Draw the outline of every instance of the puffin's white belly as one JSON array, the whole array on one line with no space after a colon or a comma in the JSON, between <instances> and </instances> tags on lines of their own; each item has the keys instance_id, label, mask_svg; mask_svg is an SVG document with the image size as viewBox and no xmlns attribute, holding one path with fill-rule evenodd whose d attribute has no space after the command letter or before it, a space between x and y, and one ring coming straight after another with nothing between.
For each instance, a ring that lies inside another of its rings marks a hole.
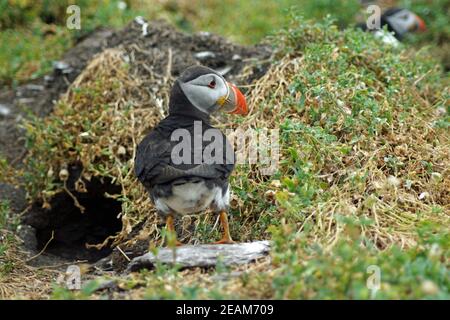
<instances>
[{"instance_id":1,"label":"puffin's white belly","mask_svg":"<svg viewBox=\"0 0 450 320\"><path fill-rule=\"evenodd\" d=\"M157 208L163 211L167 211L167 207L173 211L180 214L190 214L205 210L210 207L212 203L220 209L224 208L228 205L229 199L229 190L222 196L222 189L218 187L214 187L211 189L207 188L204 181L195 183L189 182L179 185L172 185L172 195L168 197L162 197L157 199L156 204Z\"/></svg>"}]
</instances>

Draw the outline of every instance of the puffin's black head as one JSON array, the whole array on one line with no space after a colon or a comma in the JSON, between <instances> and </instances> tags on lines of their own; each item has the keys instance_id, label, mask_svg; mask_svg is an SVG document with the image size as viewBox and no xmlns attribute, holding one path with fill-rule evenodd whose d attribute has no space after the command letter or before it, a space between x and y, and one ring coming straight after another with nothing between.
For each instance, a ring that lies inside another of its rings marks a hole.
<instances>
[{"instance_id":1,"label":"puffin's black head","mask_svg":"<svg viewBox=\"0 0 450 320\"><path fill-rule=\"evenodd\" d=\"M218 110L222 110L229 113L246 115L247 111L246 101L244 96L236 86L226 81L222 76L212 69L202 66L191 66L182 73L176 81L171 92L169 113L178 113L194 115L201 114L199 115L206 116Z\"/></svg>"},{"instance_id":2,"label":"puffin's black head","mask_svg":"<svg viewBox=\"0 0 450 320\"><path fill-rule=\"evenodd\" d=\"M425 23L419 16L412 12L406 9L402 8L389 8L381 15L380 24L381 29L385 26L387 26L388 31L393 32L395 37L400 41L406 33L411 32L422 32L426 31ZM360 23L356 26L365 31L369 30L366 23ZM369 31L379 31L380 29L372 29Z\"/></svg>"},{"instance_id":3,"label":"puffin's black head","mask_svg":"<svg viewBox=\"0 0 450 320\"><path fill-rule=\"evenodd\" d=\"M396 37L401 38L408 32L422 32L426 31L425 23L419 16L412 12L406 9L400 8L390 8L383 13L381 20L382 25L387 24L388 30L394 32Z\"/></svg>"}]
</instances>

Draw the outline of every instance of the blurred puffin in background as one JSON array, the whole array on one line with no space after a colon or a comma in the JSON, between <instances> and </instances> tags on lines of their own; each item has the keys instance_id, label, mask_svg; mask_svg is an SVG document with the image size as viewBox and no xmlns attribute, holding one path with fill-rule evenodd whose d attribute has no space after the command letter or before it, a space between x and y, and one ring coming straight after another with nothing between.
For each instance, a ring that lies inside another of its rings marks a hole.
<instances>
[{"instance_id":1,"label":"blurred puffin in background","mask_svg":"<svg viewBox=\"0 0 450 320\"><path fill-rule=\"evenodd\" d=\"M426 31L426 26L424 21L417 15L409 10L402 8L389 8L383 12L380 18L380 29L369 30L366 23L360 23L356 26L363 30L372 32L377 37L381 38L383 42L393 45L398 45L398 42L403 40L404 37L409 33L422 32ZM383 30L386 25L388 33Z\"/></svg>"},{"instance_id":2,"label":"blurred puffin in background","mask_svg":"<svg viewBox=\"0 0 450 320\"><path fill-rule=\"evenodd\" d=\"M169 115L158 124L142 141L138 146L135 161L135 175L148 191L151 199L156 208L158 214L166 219L167 231L175 232L174 217L198 213L209 208L219 216L223 231L223 238L216 243L225 244L233 243L229 229L227 213L230 195L229 177L234 168L235 155L230 144L224 134L210 125L210 114L217 111L244 115L248 113L245 97L236 86L228 82L218 72L203 66L193 66L186 69L175 82L171 90L169 105ZM212 142L217 143L219 147L212 152L210 146ZM180 139L185 143L186 148L180 149ZM177 241L177 246L182 244Z\"/></svg>"}]
</instances>

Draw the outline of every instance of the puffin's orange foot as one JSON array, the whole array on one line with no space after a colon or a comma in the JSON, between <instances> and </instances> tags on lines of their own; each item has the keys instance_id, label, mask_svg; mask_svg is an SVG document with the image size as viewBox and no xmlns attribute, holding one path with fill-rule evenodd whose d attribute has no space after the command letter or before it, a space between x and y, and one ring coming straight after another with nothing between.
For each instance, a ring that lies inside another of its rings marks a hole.
<instances>
[{"instance_id":1,"label":"puffin's orange foot","mask_svg":"<svg viewBox=\"0 0 450 320\"><path fill-rule=\"evenodd\" d=\"M231 244L235 243L232 239L230 235L228 220L227 215L225 211L221 211L219 215L219 216L223 229L222 239L218 241L213 243L214 244Z\"/></svg>"},{"instance_id":2,"label":"puffin's orange foot","mask_svg":"<svg viewBox=\"0 0 450 320\"><path fill-rule=\"evenodd\" d=\"M183 243L177 240L176 229L175 231L174 222L173 216L168 216L166 222L166 228L169 234L170 233L173 238L167 242L166 246L169 246L169 243L173 243L173 240L175 240L175 246L178 247L184 245Z\"/></svg>"}]
</instances>

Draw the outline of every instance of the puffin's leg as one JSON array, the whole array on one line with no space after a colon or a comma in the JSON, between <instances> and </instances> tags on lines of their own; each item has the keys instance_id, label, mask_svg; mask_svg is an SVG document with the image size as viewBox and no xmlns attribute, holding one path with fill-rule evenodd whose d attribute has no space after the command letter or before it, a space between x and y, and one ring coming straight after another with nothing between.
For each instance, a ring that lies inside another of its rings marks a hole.
<instances>
[{"instance_id":1,"label":"puffin's leg","mask_svg":"<svg viewBox=\"0 0 450 320\"><path fill-rule=\"evenodd\" d=\"M180 246L184 244L183 243L177 240L177 236L176 231L174 225L174 220L173 215L169 215L166 220L166 230L174 234L175 238L175 244L176 246Z\"/></svg>"},{"instance_id":2,"label":"puffin's leg","mask_svg":"<svg viewBox=\"0 0 450 320\"><path fill-rule=\"evenodd\" d=\"M222 239L216 242L213 243L217 244L231 244L235 243L232 239L230 235L228 219L227 214L225 210L221 210L219 215L220 221L223 228L223 234Z\"/></svg>"}]
</instances>

